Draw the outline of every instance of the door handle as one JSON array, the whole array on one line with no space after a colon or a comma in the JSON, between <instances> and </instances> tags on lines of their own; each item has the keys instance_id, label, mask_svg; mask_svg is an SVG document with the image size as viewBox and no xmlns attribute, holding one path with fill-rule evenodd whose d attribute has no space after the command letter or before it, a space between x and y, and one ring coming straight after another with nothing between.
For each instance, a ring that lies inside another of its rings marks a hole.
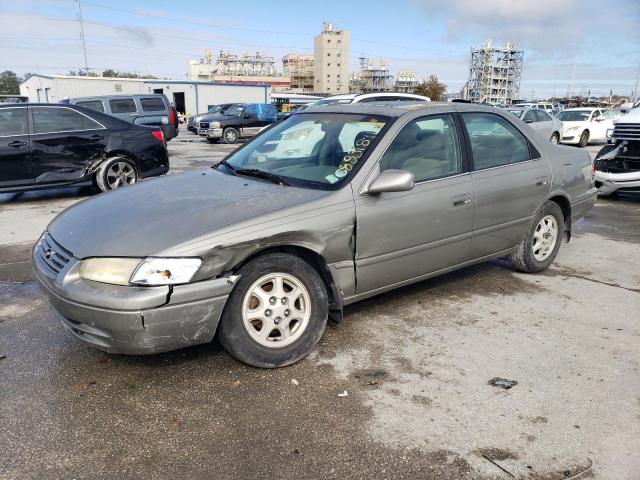
<instances>
[{"instance_id":1,"label":"door handle","mask_svg":"<svg viewBox=\"0 0 640 480\"><path fill-rule=\"evenodd\" d=\"M102 136L98 135L94 135L89 138L92 140L102 140L103 138Z\"/></svg>"},{"instance_id":2,"label":"door handle","mask_svg":"<svg viewBox=\"0 0 640 480\"><path fill-rule=\"evenodd\" d=\"M27 143L23 141L13 141L8 144L8 146L16 148L19 148L27 145Z\"/></svg>"},{"instance_id":3,"label":"door handle","mask_svg":"<svg viewBox=\"0 0 640 480\"><path fill-rule=\"evenodd\" d=\"M536 180L536 186L539 187L546 186L548 183L548 178L546 177L541 177L537 179Z\"/></svg>"},{"instance_id":4,"label":"door handle","mask_svg":"<svg viewBox=\"0 0 640 480\"><path fill-rule=\"evenodd\" d=\"M470 194L465 194L454 197L453 205L454 207L458 207L467 205L471 203L471 199L469 195Z\"/></svg>"}]
</instances>

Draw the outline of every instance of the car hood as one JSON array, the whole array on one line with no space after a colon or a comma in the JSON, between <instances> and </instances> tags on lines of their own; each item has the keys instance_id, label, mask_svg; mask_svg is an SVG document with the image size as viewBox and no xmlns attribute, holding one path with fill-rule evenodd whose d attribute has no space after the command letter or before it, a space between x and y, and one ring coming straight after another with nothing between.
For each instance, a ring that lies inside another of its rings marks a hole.
<instances>
[{"instance_id":1,"label":"car hood","mask_svg":"<svg viewBox=\"0 0 640 480\"><path fill-rule=\"evenodd\" d=\"M217 113L215 114L205 114L200 121L207 121L211 122L212 121L216 121L225 120L230 118L234 118L234 116L231 116Z\"/></svg>"},{"instance_id":2,"label":"car hood","mask_svg":"<svg viewBox=\"0 0 640 480\"><path fill-rule=\"evenodd\" d=\"M583 121L561 121L564 127L565 126L566 127L583 126L589 122Z\"/></svg>"},{"instance_id":3,"label":"car hood","mask_svg":"<svg viewBox=\"0 0 640 480\"><path fill-rule=\"evenodd\" d=\"M214 169L207 169L183 173L147 181L100 195L80 202L65 210L49 224L48 231L55 240L79 259L96 256L144 257L159 253L183 242L231 224L317 199L330 193L326 191L285 186L244 176L227 175Z\"/></svg>"}]
</instances>

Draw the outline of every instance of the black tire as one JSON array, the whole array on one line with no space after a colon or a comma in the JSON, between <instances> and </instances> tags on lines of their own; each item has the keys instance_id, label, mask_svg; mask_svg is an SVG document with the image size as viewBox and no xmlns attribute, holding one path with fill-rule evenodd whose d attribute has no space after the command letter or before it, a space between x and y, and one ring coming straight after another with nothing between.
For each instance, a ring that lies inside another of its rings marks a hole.
<instances>
[{"instance_id":1,"label":"black tire","mask_svg":"<svg viewBox=\"0 0 640 480\"><path fill-rule=\"evenodd\" d=\"M130 184L136 183L139 179L139 175L135 164L128 158L120 156L116 156L103 161L99 166L94 175L95 184L99 189L100 191L105 192L113 189L107 177L109 170L114 164L119 163L127 164L133 170L133 180Z\"/></svg>"},{"instance_id":2,"label":"black tire","mask_svg":"<svg viewBox=\"0 0 640 480\"><path fill-rule=\"evenodd\" d=\"M223 143L228 144L234 144L238 141L239 137L239 133L237 129L230 127L228 127L224 129L223 134L221 139Z\"/></svg>"},{"instance_id":3,"label":"black tire","mask_svg":"<svg viewBox=\"0 0 640 480\"><path fill-rule=\"evenodd\" d=\"M238 270L240 277L225 306L218 330L218 338L225 349L237 360L256 367L267 368L275 368L293 364L308 355L320 339L326 326L328 315L328 297L325 285L318 272L302 259L293 255L282 253L273 253L261 256L247 263ZM301 282L309 294L311 312L309 322L306 328L294 342L283 347L267 347L254 340L244 325L242 313L245 296L252 285L261 277L276 272L291 275Z\"/></svg>"},{"instance_id":4,"label":"black tire","mask_svg":"<svg viewBox=\"0 0 640 480\"><path fill-rule=\"evenodd\" d=\"M558 204L552 201L547 201L537 213L534 217L523 239L517 248L516 252L512 253L508 257L513 266L519 271L527 273L535 273L545 270L554 260L558 252L564 236L564 216L562 210ZM557 223L558 233L556 242L548 257L541 261L535 258L533 251L534 234L541 220L548 215L552 215L555 219Z\"/></svg>"},{"instance_id":5,"label":"black tire","mask_svg":"<svg viewBox=\"0 0 640 480\"><path fill-rule=\"evenodd\" d=\"M550 142L555 145L559 144L560 138L558 133L556 132L554 132L551 136L550 138Z\"/></svg>"},{"instance_id":6,"label":"black tire","mask_svg":"<svg viewBox=\"0 0 640 480\"><path fill-rule=\"evenodd\" d=\"M587 146L589 141L590 134L588 130L586 130L582 132L578 145L581 149Z\"/></svg>"}]
</instances>

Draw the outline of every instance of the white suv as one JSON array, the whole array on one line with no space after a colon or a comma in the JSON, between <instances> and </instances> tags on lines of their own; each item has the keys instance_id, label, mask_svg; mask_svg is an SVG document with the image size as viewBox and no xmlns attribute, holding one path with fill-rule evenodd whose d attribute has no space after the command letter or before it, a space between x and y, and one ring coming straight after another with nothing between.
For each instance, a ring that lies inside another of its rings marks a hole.
<instances>
[{"instance_id":1,"label":"white suv","mask_svg":"<svg viewBox=\"0 0 640 480\"><path fill-rule=\"evenodd\" d=\"M313 103L312 106L321 106L339 104L347 104L366 103L383 101L390 102L406 101L411 102L429 102L431 98L423 96L405 93L389 92L379 92L377 93L355 94L344 94L327 97Z\"/></svg>"}]
</instances>

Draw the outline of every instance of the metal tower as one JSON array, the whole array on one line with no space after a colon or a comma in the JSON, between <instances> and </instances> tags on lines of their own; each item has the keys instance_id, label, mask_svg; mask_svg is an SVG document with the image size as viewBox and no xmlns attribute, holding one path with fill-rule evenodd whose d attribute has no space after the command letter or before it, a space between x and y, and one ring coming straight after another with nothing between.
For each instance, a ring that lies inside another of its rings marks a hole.
<instances>
[{"instance_id":1,"label":"metal tower","mask_svg":"<svg viewBox=\"0 0 640 480\"><path fill-rule=\"evenodd\" d=\"M474 102L506 105L519 98L519 94L524 54L523 50L515 50L511 42L507 42L506 46L502 48L495 48L490 45L492 41L488 40L483 48L477 49L471 48L469 75L467 86L467 99Z\"/></svg>"}]
</instances>

